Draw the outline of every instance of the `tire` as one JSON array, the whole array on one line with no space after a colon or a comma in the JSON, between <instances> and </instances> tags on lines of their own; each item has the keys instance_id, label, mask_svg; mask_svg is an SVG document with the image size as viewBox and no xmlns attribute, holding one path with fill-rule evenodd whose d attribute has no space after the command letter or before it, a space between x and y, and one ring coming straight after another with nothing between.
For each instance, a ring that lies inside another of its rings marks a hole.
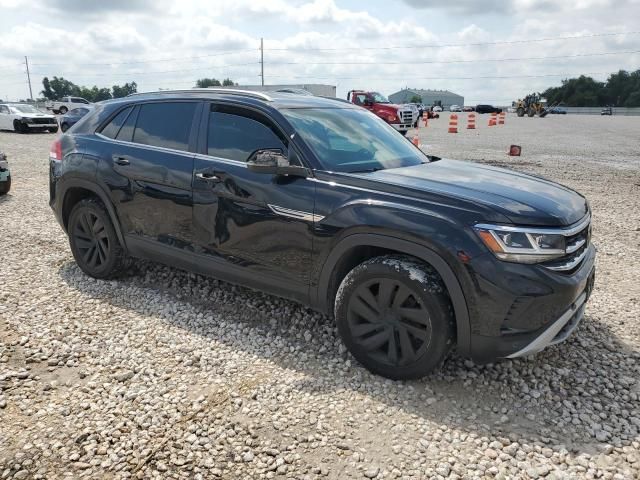
<instances>
[{"instance_id":1,"label":"tire","mask_svg":"<svg viewBox=\"0 0 640 480\"><path fill-rule=\"evenodd\" d=\"M532 117L534 117L536 112L534 108L532 106L528 111L527 115L531 118Z\"/></svg>"},{"instance_id":2,"label":"tire","mask_svg":"<svg viewBox=\"0 0 640 480\"><path fill-rule=\"evenodd\" d=\"M63 115L67 113L68 112L68 108L64 106L63 106L59 108L59 113Z\"/></svg>"},{"instance_id":3,"label":"tire","mask_svg":"<svg viewBox=\"0 0 640 480\"><path fill-rule=\"evenodd\" d=\"M14 128L14 131L23 134L27 133L28 129L23 123L17 120L14 120L13 124Z\"/></svg>"},{"instance_id":4,"label":"tire","mask_svg":"<svg viewBox=\"0 0 640 480\"><path fill-rule=\"evenodd\" d=\"M51 128L47 130L51 133L57 133L58 131L58 127L54 127L56 128Z\"/></svg>"},{"instance_id":5,"label":"tire","mask_svg":"<svg viewBox=\"0 0 640 480\"><path fill-rule=\"evenodd\" d=\"M408 132L407 130L401 130L400 133L404 136L406 136Z\"/></svg>"},{"instance_id":6,"label":"tire","mask_svg":"<svg viewBox=\"0 0 640 480\"><path fill-rule=\"evenodd\" d=\"M60 126L61 130L63 133L67 131L70 128L67 123L62 123Z\"/></svg>"},{"instance_id":7,"label":"tire","mask_svg":"<svg viewBox=\"0 0 640 480\"><path fill-rule=\"evenodd\" d=\"M67 228L71 250L78 266L89 276L100 279L111 279L122 275L129 266L129 260L119 241L109 215L103 204L98 199L91 198L82 200L75 205L71 211Z\"/></svg>"},{"instance_id":8,"label":"tire","mask_svg":"<svg viewBox=\"0 0 640 480\"><path fill-rule=\"evenodd\" d=\"M440 365L453 344L454 321L450 299L442 281L433 268L410 257L398 256L384 256L371 259L357 266L343 279L336 295L334 311L339 333L347 348L362 365L373 373L395 380L417 379L430 373Z\"/></svg>"},{"instance_id":9,"label":"tire","mask_svg":"<svg viewBox=\"0 0 640 480\"><path fill-rule=\"evenodd\" d=\"M525 111L523 107L518 107L517 112L517 116L520 117L524 117L525 113Z\"/></svg>"},{"instance_id":10,"label":"tire","mask_svg":"<svg viewBox=\"0 0 640 480\"><path fill-rule=\"evenodd\" d=\"M0 196L7 194L10 190L11 186L11 177L9 176L6 182L0 182Z\"/></svg>"}]
</instances>

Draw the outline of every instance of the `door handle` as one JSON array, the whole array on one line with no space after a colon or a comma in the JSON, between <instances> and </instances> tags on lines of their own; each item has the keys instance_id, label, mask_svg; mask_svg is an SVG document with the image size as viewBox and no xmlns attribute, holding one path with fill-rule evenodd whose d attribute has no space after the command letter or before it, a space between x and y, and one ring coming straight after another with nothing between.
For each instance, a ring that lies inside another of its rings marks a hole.
<instances>
[{"instance_id":1,"label":"door handle","mask_svg":"<svg viewBox=\"0 0 640 480\"><path fill-rule=\"evenodd\" d=\"M213 183L217 183L221 181L221 179L213 173L200 172L195 174L195 176L199 179L209 182Z\"/></svg>"},{"instance_id":2,"label":"door handle","mask_svg":"<svg viewBox=\"0 0 640 480\"><path fill-rule=\"evenodd\" d=\"M127 157L118 155L113 155L113 159L116 164L123 166L129 165L130 163L129 159Z\"/></svg>"}]
</instances>

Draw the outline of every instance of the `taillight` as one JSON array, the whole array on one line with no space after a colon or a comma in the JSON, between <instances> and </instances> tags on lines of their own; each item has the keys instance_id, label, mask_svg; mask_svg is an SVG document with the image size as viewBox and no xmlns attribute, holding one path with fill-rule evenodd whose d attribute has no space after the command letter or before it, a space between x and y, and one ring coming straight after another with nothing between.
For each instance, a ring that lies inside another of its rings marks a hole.
<instances>
[{"instance_id":1,"label":"taillight","mask_svg":"<svg viewBox=\"0 0 640 480\"><path fill-rule=\"evenodd\" d=\"M63 156L62 153L62 149L61 142L58 138L58 140L55 140L51 146L50 152L49 159L53 161L58 161L58 162L62 161Z\"/></svg>"}]
</instances>

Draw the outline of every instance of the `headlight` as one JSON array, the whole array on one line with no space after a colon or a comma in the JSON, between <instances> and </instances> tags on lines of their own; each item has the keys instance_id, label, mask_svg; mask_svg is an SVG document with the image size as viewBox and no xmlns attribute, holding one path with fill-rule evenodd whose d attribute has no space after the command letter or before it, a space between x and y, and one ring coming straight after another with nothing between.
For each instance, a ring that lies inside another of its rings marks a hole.
<instances>
[{"instance_id":1,"label":"headlight","mask_svg":"<svg viewBox=\"0 0 640 480\"><path fill-rule=\"evenodd\" d=\"M477 225L473 228L483 242L499 259L512 262L532 264L546 261L566 255L567 251L566 244L566 233L552 233L543 228L538 231L531 228L505 227L486 225Z\"/></svg>"}]
</instances>

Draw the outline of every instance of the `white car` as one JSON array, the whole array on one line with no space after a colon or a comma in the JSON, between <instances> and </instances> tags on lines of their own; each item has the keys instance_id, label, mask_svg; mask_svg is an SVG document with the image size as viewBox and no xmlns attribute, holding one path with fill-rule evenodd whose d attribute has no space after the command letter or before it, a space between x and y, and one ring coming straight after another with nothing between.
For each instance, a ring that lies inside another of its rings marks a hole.
<instances>
[{"instance_id":1,"label":"white car","mask_svg":"<svg viewBox=\"0 0 640 480\"><path fill-rule=\"evenodd\" d=\"M78 97L66 96L68 97L63 97L59 100L55 101L47 101L45 105L46 109L50 110L54 113L66 114L69 111L81 107L85 107L92 104L84 98Z\"/></svg>"},{"instance_id":2,"label":"white car","mask_svg":"<svg viewBox=\"0 0 640 480\"><path fill-rule=\"evenodd\" d=\"M442 112L443 110L441 106L436 105L436 106L433 107L432 111L435 112Z\"/></svg>"},{"instance_id":3,"label":"white car","mask_svg":"<svg viewBox=\"0 0 640 480\"><path fill-rule=\"evenodd\" d=\"M10 130L22 133L26 133L30 131L48 131L54 133L58 132L58 124L54 115L44 113L33 106L29 104L13 103L2 103L0 106L0 130Z\"/></svg>"},{"instance_id":4,"label":"white car","mask_svg":"<svg viewBox=\"0 0 640 480\"><path fill-rule=\"evenodd\" d=\"M452 112L462 112L462 108L458 105L451 105L449 109L451 113Z\"/></svg>"}]
</instances>

